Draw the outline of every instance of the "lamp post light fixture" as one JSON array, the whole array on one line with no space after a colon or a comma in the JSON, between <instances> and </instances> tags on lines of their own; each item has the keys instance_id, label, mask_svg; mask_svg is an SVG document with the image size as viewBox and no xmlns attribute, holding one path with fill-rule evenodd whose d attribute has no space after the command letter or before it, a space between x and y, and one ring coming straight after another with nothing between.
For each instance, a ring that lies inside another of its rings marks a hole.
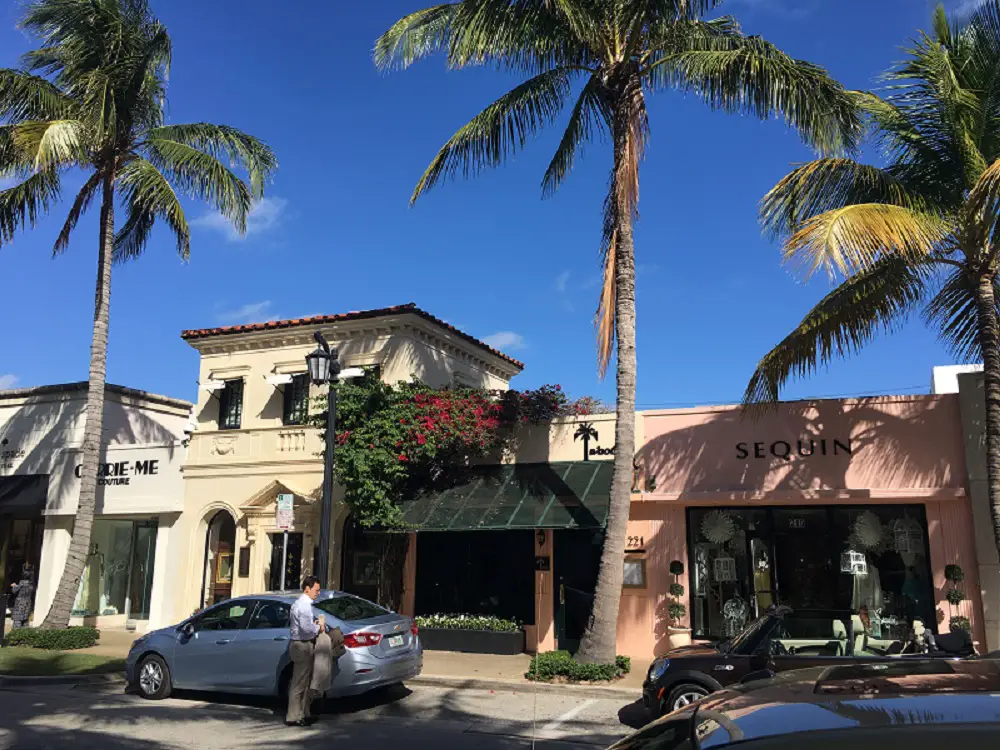
<instances>
[{"instance_id":1,"label":"lamp post light fixture","mask_svg":"<svg viewBox=\"0 0 1000 750\"><path fill-rule=\"evenodd\" d=\"M313 335L319 346L316 350L305 357L311 381L315 386L328 385L328 409L326 429L326 448L324 454L324 470L322 492L319 542L316 574L324 587L328 584L331 537L332 498L333 488L336 417L336 394L335 382L341 371L337 349L331 349L321 332L317 331Z\"/></svg>"}]
</instances>

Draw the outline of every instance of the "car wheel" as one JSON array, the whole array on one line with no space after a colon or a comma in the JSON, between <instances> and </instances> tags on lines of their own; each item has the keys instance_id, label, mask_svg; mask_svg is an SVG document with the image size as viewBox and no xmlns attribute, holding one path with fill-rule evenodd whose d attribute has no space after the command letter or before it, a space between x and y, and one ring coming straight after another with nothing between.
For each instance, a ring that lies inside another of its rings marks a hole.
<instances>
[{"instance_id":1,"label":"car wheel","mask_svg":"<svg viewBox=\"0 0 1000 750\"><path fill-rule=\"evenodd\" d=\"M153 654L144 658L138 665L136 688L142 697L151 700L159 700L167 698L171 693L172 687L169 669L165 661L159 655Z\"/></svg>"},{"instance_id":2,"label":"car wheel","mask_svg":"<svg viewBox=\"0 0 1000 750\"><path fill-rule=\"evenodd\" d=\"M702 698L708 695L710 691L703 686L693 683L684 683L673 688L670 693L665 704L663 713L669 713L681 709Z\"/></svg>"}]
</instances>

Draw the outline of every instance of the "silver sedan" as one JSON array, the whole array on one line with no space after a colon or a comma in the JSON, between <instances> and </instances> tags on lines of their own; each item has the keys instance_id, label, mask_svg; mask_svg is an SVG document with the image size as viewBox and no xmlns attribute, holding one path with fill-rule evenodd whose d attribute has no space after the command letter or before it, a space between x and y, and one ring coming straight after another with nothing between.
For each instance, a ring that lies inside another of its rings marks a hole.
<instances>
[{"instance_id":1,"label":"silver sedan","mask_svg":"<svg viewBox=\"0 0 1000 750\"><path fill-rule=\"evenodd\" d=\"M299 592L245 596L229 600L202 611L178 625L147 633L135 641L126 661L126 680L140 695L150 699L163 699L176 689L271 696L286 696L292 669L288 653L290 609ZM345 637L346 654L335 663L326 697L347 696L402 682L421 674L423 651L414 621L358 597L337 591L323 591L314 604L314 615L324 615L329 627L339 627Z\"/></svg>"}]
</instances>

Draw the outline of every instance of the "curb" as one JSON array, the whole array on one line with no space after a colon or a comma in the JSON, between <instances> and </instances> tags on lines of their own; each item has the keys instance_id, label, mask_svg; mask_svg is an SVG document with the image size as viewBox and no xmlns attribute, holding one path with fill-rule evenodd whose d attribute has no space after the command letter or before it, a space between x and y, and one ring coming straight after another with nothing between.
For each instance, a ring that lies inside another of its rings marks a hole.
<instances>
[{"instance_id":1,"label":"curb","mask_svg":"<svg viewBox=\"0 0 1000 750\"><path fill-rule=\"evenodd\" d=\"M538 693L573 695L584 697L625 700L632 702L641 699L641 690L593 685L559 683L553 684L524 680L476 678L453 676L423 674L406 680L406 684L423 685L473 690L515 690L524 691L537 689Z\"/></svg>"},{"instance_id":2,"label":"curb","mask_svg":"<svg viewBox=\"0 0 1000 750\"><path fill-rule=\"evenodd\" d=\"M107 674L84 675L40 676L12 676L0 675L0 689L7 689L21 687L30 687L72 685L96 685L125 683L124 675L115 673Z\"/></svg>"}]
</instances>

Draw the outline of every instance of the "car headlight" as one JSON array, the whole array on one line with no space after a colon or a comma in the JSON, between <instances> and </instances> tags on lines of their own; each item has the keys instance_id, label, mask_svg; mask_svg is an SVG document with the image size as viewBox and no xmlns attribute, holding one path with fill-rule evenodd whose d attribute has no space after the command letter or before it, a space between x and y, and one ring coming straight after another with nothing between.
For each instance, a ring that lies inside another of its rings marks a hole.
<instances>
[{"instance_id":1,"label":"car headlight","mask_svg":"<svg viewBox=\"0 0 1000 750\"><path fill-rule=\"evenodd\" d=\"M669 666L669 659L663 658L664 659L659 659L653 662L649 669L648 676L649 680L657 680L666 672Z\"/></svg>"}]
</instances>

